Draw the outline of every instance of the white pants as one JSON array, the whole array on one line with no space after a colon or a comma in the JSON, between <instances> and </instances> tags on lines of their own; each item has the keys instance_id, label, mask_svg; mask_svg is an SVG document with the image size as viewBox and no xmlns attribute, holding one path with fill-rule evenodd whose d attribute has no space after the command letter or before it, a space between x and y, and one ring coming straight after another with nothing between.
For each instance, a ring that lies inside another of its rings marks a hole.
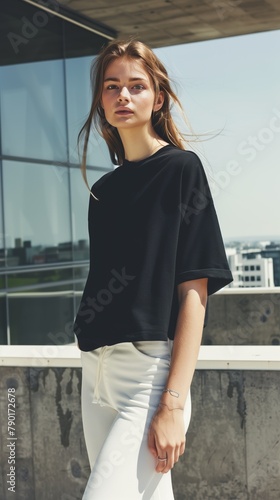
<instances>
[{"instance_id":1,"label":"white pants","mask_svg":"<svg viewBox=\"0 0 280 500\"><path fill-rule=\"evenodd\" d=\"M169 370L172 343L163 341L143 341L139 342L128 342L99 348L93 351L81 353L82 365L82 414L85 439L91 469L91 473L82 500L174 500L170 472L163 474L155 471L156 461L147 447L147 434L152 417L158 405L165 385ZM186 402L184 413L185 430L187 431L191 414L190 392Z\"/></svg>"}]
</instances>

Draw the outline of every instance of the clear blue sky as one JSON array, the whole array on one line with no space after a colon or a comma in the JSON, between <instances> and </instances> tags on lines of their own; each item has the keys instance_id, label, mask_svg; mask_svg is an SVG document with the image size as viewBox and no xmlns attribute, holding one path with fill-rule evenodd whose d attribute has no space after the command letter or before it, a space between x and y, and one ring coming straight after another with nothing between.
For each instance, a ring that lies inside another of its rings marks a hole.
<instances>
[{"instance_id":1,"label":"clear blue sky","mask_svg":"<svg viewBox=\"0 0 280 500\"><path fill-rule=\"evenodd\" d=\"M175 80L177 91L191 124L197 133L220 133L216 138L191 145L200 156L205 167L210 182L224 238L247 237L260 236L264 237L275 236L280 238L280 68L279 60L280 30L257 34L241 36L154 49L158 56L165 64L171 77Z\"/></svg>"}]
</instances>

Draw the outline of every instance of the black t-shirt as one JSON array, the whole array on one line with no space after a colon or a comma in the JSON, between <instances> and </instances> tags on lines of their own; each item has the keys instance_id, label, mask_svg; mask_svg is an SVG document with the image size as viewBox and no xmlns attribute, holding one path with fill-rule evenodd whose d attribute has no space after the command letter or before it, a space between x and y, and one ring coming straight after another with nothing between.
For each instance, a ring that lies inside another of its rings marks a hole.
<instances>
[{"instance_id":1,"label":"black t-shirt","mask_svg":"<svg viewBox=\"0 0 280 500\"><path fill-rule=\"evenodd\" d=\"M74 326L80 350L89 351L105 345L142 340L160 340L173 339L179 307L176 285L181 282L208 277L208 295L212 294L232 281L232 276L228 265L217 217L206 176L199 157L192 151L187 152L168 144L149 157L139 162L124 161L122 165L102 176L92 187L91 191L100 201L90 196L89 211L90 267L88 277Z\"/></svg>"}]
</instances>

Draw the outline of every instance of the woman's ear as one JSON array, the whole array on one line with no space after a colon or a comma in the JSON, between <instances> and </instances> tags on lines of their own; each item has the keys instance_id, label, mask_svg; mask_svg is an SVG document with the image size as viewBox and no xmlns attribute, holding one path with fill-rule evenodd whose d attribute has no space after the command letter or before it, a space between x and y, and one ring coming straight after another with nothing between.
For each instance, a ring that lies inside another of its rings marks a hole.
<instances>
[{"instance_id":1,"label":"woman's ear","mask_svg":"<svg viewBox=\"0 0 280 500\"><path fill-rule=\"evenodd\" d=\"M164 101L164 95L163 91L160 91L157 96L155 100L154 106L153 109L154 112L159 111L163 105Z\"/></svg>"}]
</instances>

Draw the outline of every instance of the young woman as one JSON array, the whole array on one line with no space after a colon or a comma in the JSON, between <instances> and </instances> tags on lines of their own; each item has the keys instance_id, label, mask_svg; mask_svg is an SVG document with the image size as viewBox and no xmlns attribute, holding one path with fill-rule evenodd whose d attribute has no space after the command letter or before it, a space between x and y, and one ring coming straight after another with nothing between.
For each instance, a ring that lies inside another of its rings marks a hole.
<instances>
[{"instance_id":1,"label":"young woman","mask_svg":"<svg viewBox=\"0 0 280 500\"><path fill-rule=\"evenodd\" d=\"M195 153L185 150L183 139L172 118L170 110L172 103L180 104L171 87L166 70L153 52L140 41L114 41L102 51L95 61L92 75L93 99L89 116L82 130L84 136L83 171L85 179L86 150L93 123L107 143L113 163L119 166L102 176L92 187L89 208L90 269L74 328L81 354L83 374L82 391L82 413L85 438L91 469L83 500L173 500L170 471L185 450L185 436L191 416L190 388L201 341L207 297L232 281L213 202L201 161Z\"/></svg>"}]
</instances>

